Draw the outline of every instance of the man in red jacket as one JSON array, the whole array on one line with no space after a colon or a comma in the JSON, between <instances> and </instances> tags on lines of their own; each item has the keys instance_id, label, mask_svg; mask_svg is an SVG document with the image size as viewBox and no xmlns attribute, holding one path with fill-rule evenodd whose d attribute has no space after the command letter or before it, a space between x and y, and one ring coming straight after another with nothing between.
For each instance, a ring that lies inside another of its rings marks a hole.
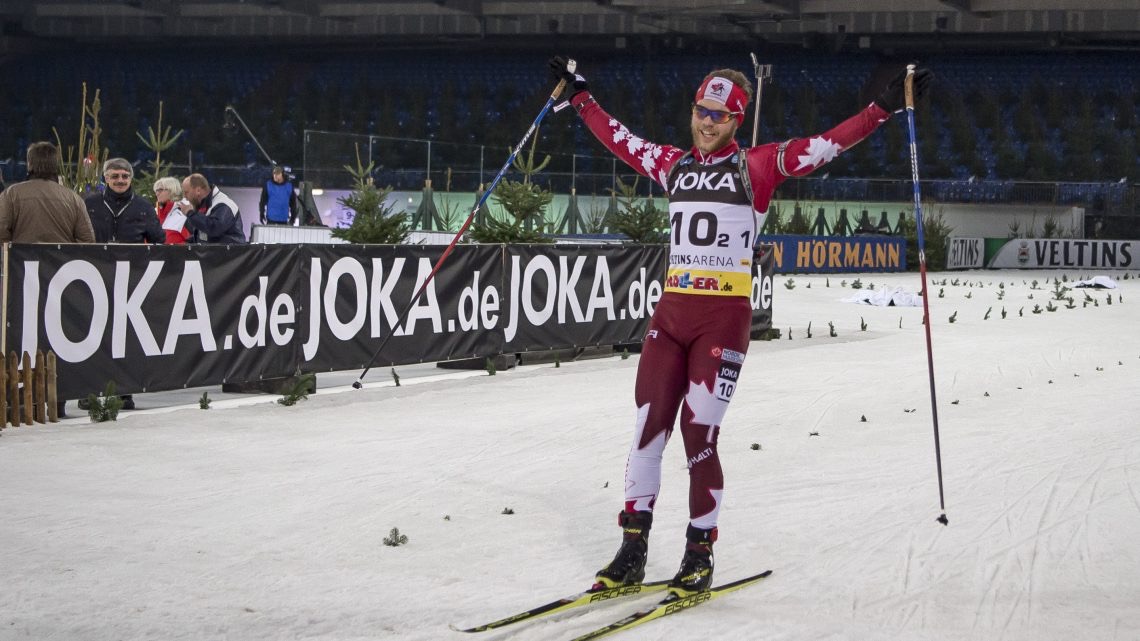
<instances>
[{"instance_id":1,"label":"man in red jacket","mask_svg":"<svg viewBox=\"0 0 1140 641\"><path fill-rule=\"evenodd\" d=\"M634 170L658 183L669 194L670 248L664 293L655 309L643 345L635 385L636 425L625 474L625 502L619 517L624 539L614 559L596 575L596 586L613 587L643 581L652 513L660 488L662 454L680 412L680 430L686 451L690 480L687 544L680 568L668 589L681 597L710 589L713 570L713 553L724 483L716 445L721 423L737 385L749 344L751 269L755 242L775 188L789 177L807 175L870 134L904 106L904 71L896 76L877 99L855 115L822 134L742 149L734 139L752 96L752 85L744 74L727 68L709 72L694 96L691 119L692 147L687 149L642 140L599 106L583 76L567 71L565 58L557 57L550 61L552 74L572 86L571 104L598 140ZM916 98L921 97L934 77L925 68L915 74Z\"/></svg>"}]
</instances>

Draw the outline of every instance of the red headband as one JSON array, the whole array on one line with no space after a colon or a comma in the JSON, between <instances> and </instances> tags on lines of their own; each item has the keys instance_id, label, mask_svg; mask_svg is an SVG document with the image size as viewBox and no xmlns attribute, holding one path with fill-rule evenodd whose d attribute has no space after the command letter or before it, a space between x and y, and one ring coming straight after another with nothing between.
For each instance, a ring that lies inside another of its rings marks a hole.
<instances>
[{"instance_id":1,"label":"red headband","mask_svg":"<svg viewBox=\"0 0 1140 641\"><path fill-rule=\"evenodd\" d=\"M743 89L724 77L712 76L705 80L697 91L694 102L699 102L706 99L720 103L737 116L738 125L743 122L745 108L747 104L747 95Z\"/></svg>"}]
</instances>

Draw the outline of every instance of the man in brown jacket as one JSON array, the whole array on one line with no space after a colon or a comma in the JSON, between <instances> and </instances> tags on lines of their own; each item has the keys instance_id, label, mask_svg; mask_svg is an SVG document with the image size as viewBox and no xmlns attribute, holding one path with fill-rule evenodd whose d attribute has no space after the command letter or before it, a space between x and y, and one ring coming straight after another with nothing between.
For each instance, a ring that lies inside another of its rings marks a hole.
<instances>
[{"instance_id":1,"label":"man in brown jacket","mask_svg":"<svg viewBox=\"0 0 1140 641\"><path fill-rule=\"evenodd\" d=\"M82 199L74 192L59 184L60 157L57 148L49 142L38 142L28 146L27 155L28 180L9 187L0 194L0 242L29 243L95 243L94 231ZM57 402L59 417L66 416L64 399Z\"/></svg>"},{"instance_id":2,"label":"man in brown jacket","mask_svg":"<svg viewBox=\"0 0 1140 641\"><path fill-rule=\"evenodd\" d=\"M36 142L29 146L27 153L28 180L10 187L0 193L0 242L31 243L95 243L94 232L82 199L74 192L60 185L58 181L60 158L58 150L50 142Z\"/></svg>"}]
</instances>

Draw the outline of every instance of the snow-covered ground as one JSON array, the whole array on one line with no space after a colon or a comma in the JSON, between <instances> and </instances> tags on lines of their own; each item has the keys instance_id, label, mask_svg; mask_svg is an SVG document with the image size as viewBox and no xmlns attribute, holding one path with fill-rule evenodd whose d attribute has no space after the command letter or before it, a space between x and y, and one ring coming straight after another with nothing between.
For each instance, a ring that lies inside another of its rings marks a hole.
<instances>
[{"instance_id":1,"label":"snow-covered ground","mask_svg":"<svg viewBox=\"0 0 1140 641\"><path fill-rule=\"evenodd\" d=\"M634 417L632 392L637 356L518 368L497 374L445 372L392 384L386 372L376 372L363 391L327 388L292 408L262 397L202 411L195 404L125 414L115 423L91 424L79 417L52 426L7 428L0 438L0 639L570 639L649 601L624 602L475 636L450 631L447 624L475 625L583 589L617 548L623 470ZM770 568L769 580L694 610L623 633L623 639L826 639L1138 640L1140 632L1140 279L1117 271L1118 291L1071 291L1076 307L1031 313L1050 302L1057 272L983 272L932 274L932 324L948 526L940 525L922 309L844 304L855 275L777 277L775 313L782 340L753 343L719 443L727 481L716 572L718 583ZM666 451L665 477L651 540L649 578L671 577L680 559L686 518L686 469L677 438ZM917 274L864 274L861 283L918 290ZM382 544L394 526L409 539L399 548Z\"/></svg>"}]
</instances>

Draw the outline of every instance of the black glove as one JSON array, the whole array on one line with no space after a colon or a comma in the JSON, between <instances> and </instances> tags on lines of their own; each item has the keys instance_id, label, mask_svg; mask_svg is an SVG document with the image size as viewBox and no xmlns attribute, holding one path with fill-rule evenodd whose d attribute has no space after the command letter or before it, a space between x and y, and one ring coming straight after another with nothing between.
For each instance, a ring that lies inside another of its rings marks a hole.
<instances>
[{"instance_id":1,"label":"black glove","mask_svg":"<svg viewBox=\"0 0 1140 641\"><path fill-rule=\"evenodd\" d=\"M557 80L565 80L570 90L568 94L564 94L571 98L578 93L589 90L588 84L584 77L575 73L571 72L567 69L567 58L560 56L555 56L549 60L549 66L552 76Z\"/></svg>"},{"instance_id":2,"label":"black glove","mask_svg":"<svg viewBox=\"0 0 1140 641\"><path fill-rule=\"evenodd\" d=\"M895 113L905 109L905 87L906 71L904 70L890 81L885 89L873 102L889 113ZM935 76L929 69L921 68L914 71L914 100L917 104L927 92Z\"/></svg>"}]
</instances>

